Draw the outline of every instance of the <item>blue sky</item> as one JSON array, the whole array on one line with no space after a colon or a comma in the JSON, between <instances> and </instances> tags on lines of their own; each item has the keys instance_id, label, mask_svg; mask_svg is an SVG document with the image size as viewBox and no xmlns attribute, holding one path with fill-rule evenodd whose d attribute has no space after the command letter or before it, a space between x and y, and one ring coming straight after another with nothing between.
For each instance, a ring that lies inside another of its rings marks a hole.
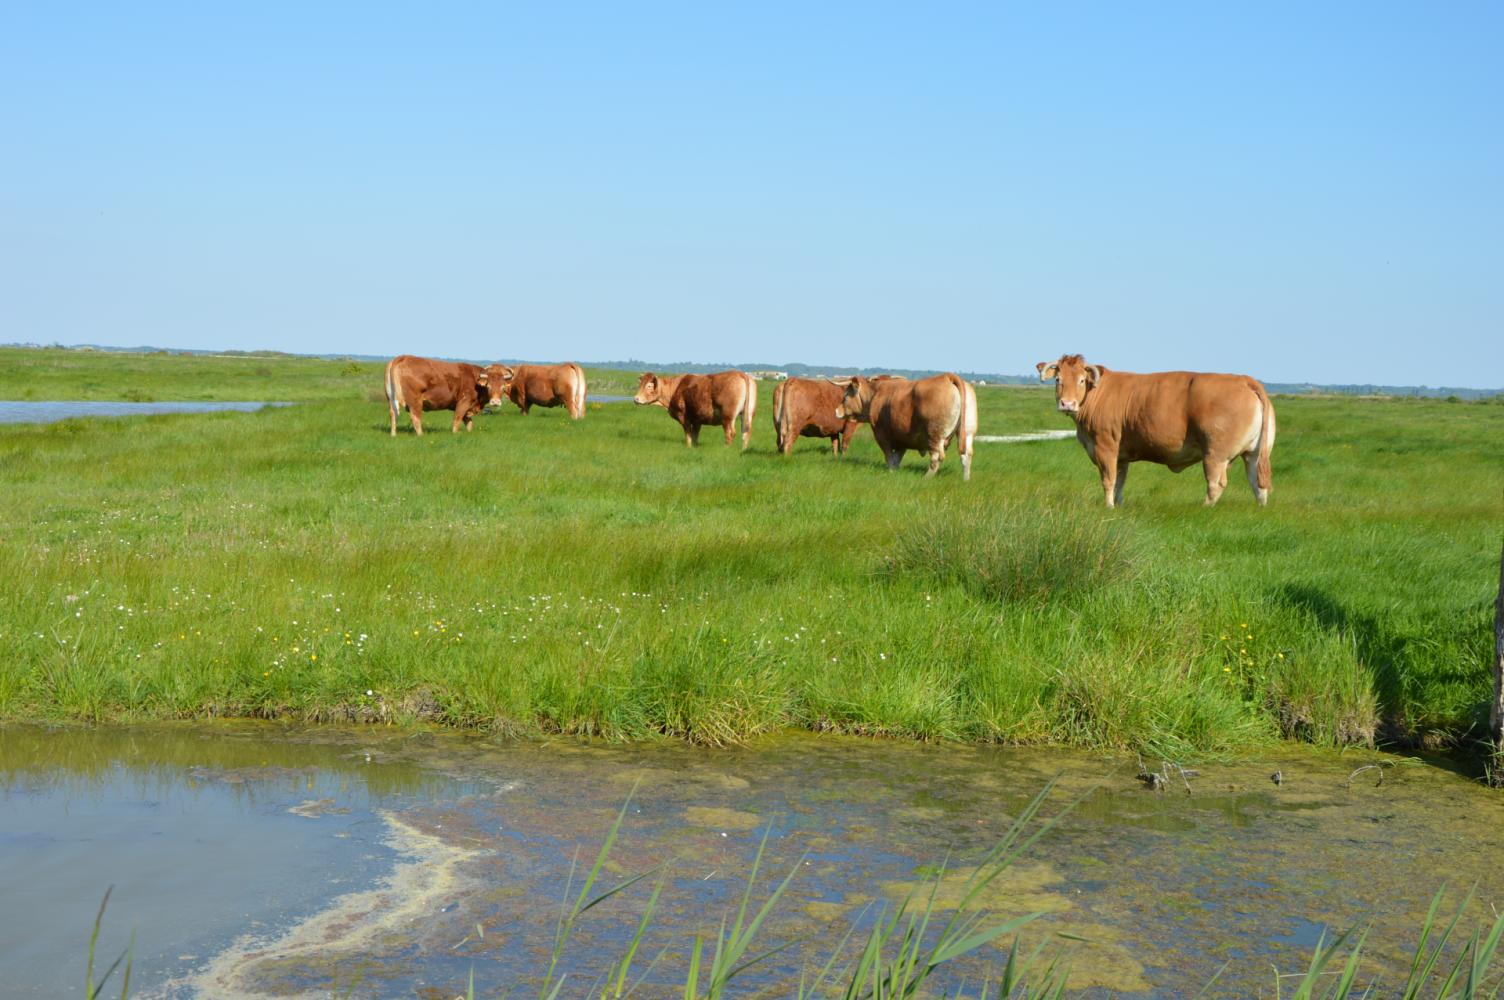
<instances>
[{"instance_id":1,"label":"blue sky","mask_svg":"<svg viewBox=\"0 0 1504 1000\"><path fill-rule=\"evenodd\" d=\"M1067 350L1124 370L1183 368L1245 372L1270 380L1504 387L1504 3L895 4L265 4L0 4L0 340L486 357L843 363L1024 373Z\"/></svg>"}]
</instances>

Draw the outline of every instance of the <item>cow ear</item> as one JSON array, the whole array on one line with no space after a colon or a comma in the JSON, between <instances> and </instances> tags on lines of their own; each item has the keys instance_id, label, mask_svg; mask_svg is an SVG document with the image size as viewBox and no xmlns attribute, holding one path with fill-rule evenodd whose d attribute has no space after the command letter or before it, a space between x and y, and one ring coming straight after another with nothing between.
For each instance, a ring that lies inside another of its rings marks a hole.
<instances>
[{"instance_id":1,"label":"cow ear","mask_svg":"<svg viewBox=\"0 0 1504 1000\"><path fill-rule=\"evenodd\" d=\"M1041 362L1036 365L1036 369L1039 373L1041 381L1047 382L1055 378L1058 372L1058 363L1051 363Z\"/></svg>"},{"instance_id":2,"label":"cow ear","mask_svg":"<svg viewBox=\"0 0 1504 1000\"><path fill-rule=\"evenodd\" d=\"M1095 365L1088 365L1084 367L1088 377L1088 383L1094 385L1098 383L1102 376L1102 367Z\"/></svg>"}]
</instances>

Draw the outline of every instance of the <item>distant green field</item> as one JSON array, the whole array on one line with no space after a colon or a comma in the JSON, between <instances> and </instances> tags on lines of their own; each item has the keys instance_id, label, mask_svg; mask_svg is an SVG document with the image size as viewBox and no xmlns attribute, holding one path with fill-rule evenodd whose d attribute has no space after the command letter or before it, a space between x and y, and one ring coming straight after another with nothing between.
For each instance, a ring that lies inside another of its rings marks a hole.
<instances>
[{"instance_id":1,"label":"distant green field","mask_svg":"<svg viewBox=\"0 0 1504 1000\"><path fill-rule=\"evenodd\" d=\"M1240 476L1210 511L1199 475L1135 465L1122 511L1103 510L1095 472L1075 441L978 445L973 482L963 484L954 454L933 481L915 456L890 475L865 430L843 461L808 439L788 458L774 454L768 383L749 454L711 443L691 452L663 410L597 403L578 424L556 410L484 415L471 435L387 436L378 365L288 358L218 358L0 350L0 399L292 399L301 405L258 413L149 417L0 427L0 570L8 584L0 610L0 719L112 719L225 715L438 722L491 730L727 741L787 725L928 739L1065 743L1166 753L1244 753L1280 735L1330 744L1393 738L1446 742L1480 731L1504 510L1504 404L1281 398L1271 506L1256 510ZM982 434L1069 427L1045 389L979 389ZM620 392L635 384L635 373L592 373L592 390Z\"/></svg>"}]
</instances>

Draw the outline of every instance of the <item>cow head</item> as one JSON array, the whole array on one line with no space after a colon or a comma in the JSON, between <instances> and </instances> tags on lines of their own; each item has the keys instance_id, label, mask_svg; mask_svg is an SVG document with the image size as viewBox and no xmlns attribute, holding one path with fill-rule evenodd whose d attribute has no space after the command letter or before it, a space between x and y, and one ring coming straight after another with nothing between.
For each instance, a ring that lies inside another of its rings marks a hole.
<instances>
[{"instance_id":1,"label":"cow head","mask_svg":"<svg viewBox=\"0 0 1504 1000\"><path fill-rule=\"evenodd\" d=\"M498 407L507 395L515 372L508 366L496 364L486 366L476 383L485 389L488 398L487 407Z\"/></svg>"},{"instance_id":2,"label":"cow head","mask_svg":"<svg viewBox=\"0 0 1504 1000\"><path fill-rule=\"evenodd\" d=\"M842 398L835 414L838 419L848 420L867 421L871 402L875 391L874 381L859 375L846 382Z\"/></svg>"},{"instance_id":3,"label":"cow head","mask_svg":"<svg viewBox=\"0 0 1504 1000\"><path fill-rule=\"evenodd\" d=\"M1063 355L1056 363L1039 362L1036 367L1043 382L1055 380L1057 408L1060 412L1076 414L1085 403L1087 395L1100 381L1105 370L1102 366L1086 364L1081 354Z\"/></svg>"},{"instance_id":4,"label":"cow head","mask_svg":"<svg viewBox=\"0 0 1504 1000\"><path fill-rule=\"evenodd\" d=\"M637 391L633 398L635 404L642 405L657 404L667 406L668 401L663 392L659 378L653 372L647 372L640 377L639 386Z\"/></svg>"}]
</instances>

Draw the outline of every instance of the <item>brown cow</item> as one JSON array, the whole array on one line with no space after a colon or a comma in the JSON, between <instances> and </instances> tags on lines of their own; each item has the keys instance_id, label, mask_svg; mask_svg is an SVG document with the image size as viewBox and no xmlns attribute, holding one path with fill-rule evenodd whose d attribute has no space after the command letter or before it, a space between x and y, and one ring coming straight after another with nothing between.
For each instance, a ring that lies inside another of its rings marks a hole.
<instances>
[{"instance_id":1,"label":"brown cow","mask_svg":"<svg viewBox=\"0 0 1504 1000\"><path fill-rule=\"evenodd\" d=\"M691 374L659 376L649 371L641 376L634 402L640 405L656 404L664 407L684 428L686 445L697 445L700 428L708 424L721 424L727 446L734 442L736 417L742 417L742 450L749 446L757 399L756 381L744 372L732 370L708 375Z\"/></svg>"},{"instance_id":2,"label":"brown cow","mask_svg":"<svg viewBox=\"0 0 1504 1000\"><path fill-rule=\"evenodd\" d=\"M1165 465L1177 473L1200 461L1207 481L1206 505L1215 504L1227 484L1227 465L1240 454L1257 503L1266 504L1271 486L1270 454L1275 440L1275 411L1263 384L1249 376L1178 371L1144 374L1121 372L1086 363L1080 354L1036 365L1042 381L1055 380L1057 409L1073 417L1078 439L1099 469L1107 507L1121 505L1129 464L1139 460Z\"/></svg>"},{"instance_id":3,"label":"brown cow","mask_svg":"<svg viewBox=\"0 0 1504 1000\"><path fill-rule=\"evenodd\" d=\"M492 401L491 388L500 380L501 366L493 365L484 368L468 363L444 361L402 354L389 362L385 372L385 389L389 405L390 433L395 437L399 412L404 408L408 410L412 427L417 435L423 435L421 413L427 410L454 410L452 431L457 432L462 422L468 432L473 429L473 418Z\"/></svg>"},{"instance_id":4,"label":"brown cow","mask_svg":"<svg viewBox=\"0 0 1504 1000\"><path fill-rule=\"evenodd\" d=\"M587 386L583 370L575 362L552 365L518 365L514 367L502 366L502 380L499 396L510 399L526 416L532 406L550 407L565 406L571 418L578 420L584 416Z\"/></svg>"},{"instance_id":5,"label":"brown cow","mask_svg":"<svg viewBox=\"0 0 1504 1000\"><path fill-rule=\"evenodd\" d=\"M877 442L887 458L888 468L896 469L908 449L923 450L929 455L928 477L937 472L950 441L958 439L963 471L963 481L969 480L974 439L977 425L976 397L972 386L952 372L911 381L906 379L880 380L856 377L846 386L837 416L871 424Z\"/></svg>"},{"instance_id":6,"label":"brown cow","mask_svg":"<svg viewBox=\"0 0 1504 1000\"><path fill-rule=\"evenodd\" d=\"M797 438L803 436L830 439L834 454L845 454L858 425L855 419L841 419L836 416L844 390L844 380L791 378L781 382L775 387L773 399L773 417L777 447L782 454L790 454Z\"/></svg>"}]
</instances>

